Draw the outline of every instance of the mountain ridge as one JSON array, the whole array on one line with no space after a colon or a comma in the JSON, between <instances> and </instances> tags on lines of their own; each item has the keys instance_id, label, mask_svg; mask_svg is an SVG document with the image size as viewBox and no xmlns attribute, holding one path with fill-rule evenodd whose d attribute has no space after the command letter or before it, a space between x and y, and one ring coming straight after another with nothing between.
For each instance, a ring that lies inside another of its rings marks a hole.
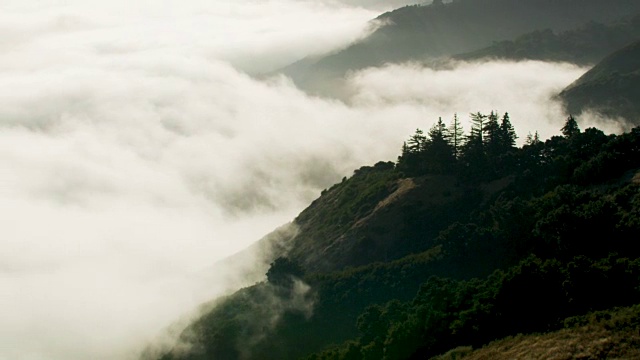
<instances>
[{"instance_id":1,"label":"mountain ridge","mask_svg":"<svg viewBox=\"0 0 640 360\"><path fill-rule=\"evenodd\" d=\"M640 39L608 56L577 80L564 89L558 96L564 102L568 112L579 115L585 111L590 110L612 117L623 117L632 124L640 125L640 105L637 101L640 97Z\"/></svg>"},{"instance_id":2,"label":"mountain ridge","mask_svg":"<svg viewBox=\"0 0 640 360\"><path fill-rule=\"evenodd\" d=\"M420 61L478 50L490 45L495 41L509 40L536 30L550 29L554 31L564 31L574 29L590 21L609 23L635 13L640 13L640 0L617 0L606 2L591 0L530 0L525 2L512 0L484 0L480 1L462 0L442 5L407 6L381 15L373 20L381 25L373 33L343 49L327 55L304 59L283 68L281 72L291 78L297 86L311 93L330 96L332 91L339 91L341 79L349 72L382 65L386 63L400 63L410 61Z\"/></svg>"},{"instance_id":3,"label":"mountain ridge","mask_svg":"<svg viewBox=\"0 0 640 360\"><path fill-rule=\"evenodd\" d=\"M457 60L471 61L485 59L526 60L535 60L561 62L568 62L576 64L593 66L614 52L640 38L640 14L620 19L612 23L601 23L590 21L577 28L561 32L555 32L550 29L538 30L521 36L513 40L497 42L490 46L473 52L455 55L452 57Z\"/></svg>"}]
</instances>

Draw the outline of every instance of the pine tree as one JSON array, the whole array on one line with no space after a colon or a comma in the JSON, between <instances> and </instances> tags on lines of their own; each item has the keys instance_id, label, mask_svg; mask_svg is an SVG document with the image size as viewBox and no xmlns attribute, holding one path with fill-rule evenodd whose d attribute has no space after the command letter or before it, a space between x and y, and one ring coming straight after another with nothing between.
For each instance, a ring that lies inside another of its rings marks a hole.
<instances>
[{"instance_id":1,"label":"pine tree","mask_svg":"<svg viewBox=\"0 0 640 360\"><path fill-rule=\"evenodd\" d=\"M501 119L500 128L500 139L502 151L508 151L514 148L516 144L517 135L513 126L510 121L509 113L505 113Z\"/></svg>"},{"instance_id":2,"label":"pine tree","mask_svg":"<svg viewBox=\"0 0 640 360\"><path fill-rule=\"evenodd\" d=\"M535 145L541 142L538 131L536 131L533 135L529 132L526 137L525 141L525 145Z\"/></svg>"},{"instance_id":3,"label":"pine tree","mask_svg":"<svg viewBox=\"0 0 640 360\"><path fill-rule=\"evenodd\" d=\"M397 161L399 166L400 164L406 159L410 151L406 141L402 143L403 144L401 152L401 155L399 156Z\"/></svg>"},{"instance_id":4,"label":"pine tree","mask_svg":"<svg viewBox=\"0 0 640 360\"><path fill-rule=\"evenodd\" d=\"M469 176L473 177L484 170L482 170L487 164L483 140L483 130L487 116L479 112L470 114L471 118L471 131L462 149L460 159L464 170L465 176Z\"/></svg>"},{"instance_id":5,"label":"pine tree","mask_svg":"<svg viewBox=\"0 0 640 360\"><path fill-rule=\"evenodd\" d=\"M468 141L478 141L479 143L483 143L483 130L484 126L487 116L479 112L470 114L471 120L471 131L468 137Z\"/></svg>"},{"instance_id":6,"label":"pine tree","mask_svg":"<svg viewBox=\"0 0 640 360\"><path fill-rule=\"evenodd\" d=\"M421 129L417 128L415 132L410 138L407 143L409 152L416 153L418 153L424 150L425 145L426 141L426 137Z\"/></svg>"},{"instance_id":7,"label":"pine tree","mask_svg":"<svg viewBox=\"0 0 640 360\"><path fill-rule=\"evenodd\" d=\"M449 132L445 124L443 123L442 118L439 118L438 122L430 129L428 134L429 136L429 142L444 142L448 143Z\"/></svg>"},{"instance_id":8,"label":"pine tree","mask_svg":"<svg viewBox=\"0 0 640 360\"><path fill-rule=\"evenodd\" d=\"M448 129L440 117L438 121L429 131L429 139L427 140L425 154L425 171L433 173L447 173L452 171L455 161L454 150L448 140L449 136Z\"/></svg>"},{"instance_id":9,"label":"pine tree","mask_svg":"<svg viewBox=\"0 0 640 360\"><path fill-rule=\"evenodd\" d=\"M533 134L532 136L531 132L528 132L528 133L525 139L525 145L532 145L534 141L533 138Z\"/></svg>"},{"instance_id":10,"label":"pine tree","mask_svg":"<svg viewBox=\"0 0 640 360\"><path fill-rule=\"evenodd\" d=\"M483 143L485 146L486 152L489 157L496 157L500 155L502 151L501 140L500 126L498 122L498 118L497 114L492 111L483 126L482 130L484 134Z\"/></svg>"},{"instance_id":11,"label":"pine tree","mask_svg":"<svg viewBox=\"0 0 640 360\"><path fill-rule=\"evenodd\" d=\"M422 130L418 128L412 136L403 144L401 156L398 159L397 166L398 170L405 172L408 175L416 175L424 172L424 155L427 139Z\"/></svg>"},{"instance_id":12,"label":"pine tree","mask_svg":"<svg viewBox=\"0 0 640 360\"><path fill-rule=\"evenodd\" d=\"M572 115L570 115L567 119L564 126L561 129L562 134L567 138L571 138L578 134L580 134L580 130L576 121Z\"/></svg>"},{"instance_id":13,"label":"pine tree","mask_svg":"<svg viewBox=\"0 0 640 360\"><path fill-rule=\"evenodd\" d=\"M456 159L460 157L462 147L464 144L464 130L456 114L454 114L453 120L449 128L449 141L453 149L454 155Z\"/></svg>"}]
</instances>

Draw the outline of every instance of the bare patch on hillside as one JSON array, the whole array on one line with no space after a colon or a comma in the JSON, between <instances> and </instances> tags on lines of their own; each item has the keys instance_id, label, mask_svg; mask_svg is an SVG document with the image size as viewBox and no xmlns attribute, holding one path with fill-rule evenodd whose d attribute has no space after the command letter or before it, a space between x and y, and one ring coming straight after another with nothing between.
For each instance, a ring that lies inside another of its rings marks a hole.
<instances>
[{"instance_id":1,"label":"bare patch on hillside","mask_svg":"<svg viewBox=\"0 0 640 360\"><path fill-rule=\"evenodd\" d=\"M640 359L640 335L637 329L631 329L623 331L613 331L604 326L590 325L575 329L565 329L551 333L540 335L519 335L494 342L481 349L474 351L463 358L467 360L512 360L516 359L547 360L600 359ZM445 360L440 357L438 359Z\"/></svg>"},{"instance_id":2,"label":"bare patch on hillside","mask_svg":"<svg viewBox=\"0 0 640 360\"><path fill-rule=\"evenodd\" d=\"M374 208L374 212L402 198L405 194L417 186L413 178L406 178L406 179L402 179L398 181L397 186L398 186L396 190L386 198L378 203L376 207Z\"/></svg>"}]
</instances>

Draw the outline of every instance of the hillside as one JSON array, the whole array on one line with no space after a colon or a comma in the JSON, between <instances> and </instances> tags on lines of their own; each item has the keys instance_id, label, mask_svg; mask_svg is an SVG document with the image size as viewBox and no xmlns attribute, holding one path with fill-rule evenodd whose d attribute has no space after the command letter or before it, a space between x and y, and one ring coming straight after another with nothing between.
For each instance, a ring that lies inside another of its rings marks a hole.
<instances>
[{"instance_id":1,"label":"hillside","mask_svg":"<svg viewBox=\"0 0 640 360\"><path fill-rule=\"evenodd\" d=\"M461 0L441 5L407 6L379 16L374 22L380 27L367 37L335 53L313 58L304 59L283 69L283 73L291 77L298 86L308 91L329 95L336 90L335 81L350 71L391 63L423 60L436 57L465 53L486 47L497 41L511 40L517 37L536 30L550 29L558 32L576 28L590 21L610 23L630 14L640 13L640 0L614 0L610 1L592 0Z\"/></svg>"},{"instance_id":2,"label":"hillside","mask_svg":"<svg viewBox=\"0 0 640 360\"><path fill-rule=\"evenodd\" d=\"M559 96L566 104L567 111L575 114L579 114L586 110L593 110L608 116L619 116L625 118L631 123L636 125L640 124L640 105L638 101L640 97L640 41L637 41L610 55L561 92Z\"/></svg>"},{"instance_id":3,"label":"hillside","mask_svg":"<svg viewBox=\"0 0 640 360\"><path fill-rule=\"evenodd\" d=\"M381 359L428 358L460 346L480 347L505 336L561 330L565 318L618 306L629 306L640 303L640 253L636 244L640 230L640 127L625 135L606 135L593 127L582 132L573 118L568 119L560 135L543 142L532 136L524 147L516 149L507 113L500 122L494 113L488 115L476 114L476 121L484 120L452 161L453 148L442 135L445 129L437 123L424 137L420 131L409 138L397 163L382 163L357 170L353 176L327 190L296 219L297 232L276 239L288 256L277 258L266 273L268 279L221 299L183 332L180 340L189 347L179 347L161 356L162 360L247 359Z\"/></svg>"},{"instance_id":4,"label":"hillside","mask_svg":"<svg viewBox=\"0 0 640 360\"><path fill-rule=\"evenodd\" d=\"M640 38L640 14L608 24L599 23L591 21L576 29L560 32L554 32L549 29L535 31L521 36L513 40L497 42L488 47L465 54L455 55L454 59L470 61L487 58L492 59L523 60L529 59L546 61L567 62L582 65L592 65L599 62L612 53Z\"/></svg>"},{"instance_id":5,"label":"hillside","mask_svg":"<svg viewBox=\"0 0 640 360\"><path fill-rule=\"evenodd\" d=\"M288 256L309 270L325 272L343 269L347 266L360 266L376 261L388 261L429 249L438 233L446 227L452 219L463 219L482 198L482 194L457 183L455 178L443 175L403 178L395 171L393 163L380 163L372 167L364 167L356 171L353 177L341 184L335 185L296 218L295 222L299 227L299 234L291 240Z\"/></svg>"}]
</instances>

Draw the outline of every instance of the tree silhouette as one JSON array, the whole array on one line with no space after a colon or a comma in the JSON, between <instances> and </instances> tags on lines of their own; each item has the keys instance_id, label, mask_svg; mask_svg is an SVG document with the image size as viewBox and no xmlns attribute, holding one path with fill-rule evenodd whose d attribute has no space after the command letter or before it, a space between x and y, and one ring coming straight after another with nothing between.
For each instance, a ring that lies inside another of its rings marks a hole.
<instances>
[{"instance_id":1,"label":"tree silhouette","mask_svg":"<svg viewBox=\"0 0 640 360\"><path fill-rule=\"evenodd\" d=\"M538 131L536 131L533 135L529 132L526 137L525 142L526 145L534 145L540 143L542 143L541 142Z\"/></svg>"},{"instance_id":2,"label":"tree silhouette","mask_svg":"<svg viewBox=\"0 0 640 360\"><path fill-rule=\"evenodd\" d=\"M449 134L449 141L453 149L454 155L456 159L460 157L462 147L464 143L464 131L457 115L458 114L454 114L454 117L450 126L448 130Z\"/></svg>"},{"instance_id":3,"label":"tree silhouette","mask_svg":"<svg viewBox=\"0 0 640 360\"><path fill-rule=\"evenodd\" d=\"M466 178L480 176L486 172L487 166L487 158L485 152L485 147L483 133L483 129L485 125L487 116L479 112L470 115L472 124L471 131L462 150L461 159L461 165L463 170L463 174Z\"/></svg>"},{"instance_id":4,"label":"tree silhouette","mask_svg":"<svg viewBox=\"0 0 640 360\"><path fill-rule=\"evenodd\" d=\"M482 128L482 132L484 133L483 143L484 143L487 155L491 158L499 156L503 151L502 146L502 139L500 126L498 122L498 118L497 114L492 111L488 117Z\"/></svg>"},{"instance_id":5,"label":"tree silhouette","mask_svg":"<svg viewBox=\"0 0 640 360\"><path fill-rule=\"evenodd\" d=\"M511 150L515 148L517 136L514 128L510 121L509 115L506 111L501 120L500 127L500 139L501 147L503 151L507 151ZM537 138L537 131L536 136Z\"/></svg>"},{"instance_id":6,"label":"tree silhouette","mask_svg":"<svg viewBox=\"0 0 640 360\"><path fill-rule=\"evenodd\" d=\"M398 159L398 163L397 166L398 170L402 171L411 176L421 174L425 172L424 156L424 152L427 142L427 138L422 130L418 128L408 141L403 144L402 153Z\"/></svg>"},{"instance_id":7,"label":"tree silhouette","mask_svg":"<svg viewBox=\"0 0 640 360\"><path fill-rule=\"evenodd\" d=\"M407 143L408 145L408 150L411 152L417 153L423 150L427 139L422 130L418 128L415 132L410 138Z\"/></svg>"},{"instance_id":8,"label":"tree silhouette","mask_svg":"<svg viewBox=\"0 0 640 360\"><path fill-rule=\"evenodd\" d=\"M485 123L487 116L479 112L470 114L471 120L471 132L468 137L468 141L479 141L481 144L483 141L483 131Z\"/></svg>"},{"instance_id":9,"label":"tree silhouette","mask_svg":"<svg viewBox=\"0 0 640 360\"><path fill-rule=\"evenodd\" d=\"M567 119L564 126L561 129L562 134L567 138L571 138L578 134L580 134L580 130L576 121L572 115L570 115Z\"/></svg>"},{"instance_id":10,"label":"tree silhouette","mask_svg":"<svg viewBox=\"0 0 640 360\"><path fill-rule=\"evenodd\" d=\"M266 274L268 282L275 285L284 286L292 286L294 278L301 278L304 274L303 268L297 263L285 257L278 257L275 261L270 264L270 267Z\"/></svg>"},{"instance_id":11,"label":"tree silhouette","mask_svg":"<svg viewBox=\"0 0 640 360\"><path fill-rule=\"evenodd\" d=\"M448 129L440 117L438 121L428 132L429 138L426 143L424 156L426 164L425 165L427 172L440 174L447 173L452 171L455 160L454 150L448 140L449 136Z\"/></svg>"}]
</instances>

